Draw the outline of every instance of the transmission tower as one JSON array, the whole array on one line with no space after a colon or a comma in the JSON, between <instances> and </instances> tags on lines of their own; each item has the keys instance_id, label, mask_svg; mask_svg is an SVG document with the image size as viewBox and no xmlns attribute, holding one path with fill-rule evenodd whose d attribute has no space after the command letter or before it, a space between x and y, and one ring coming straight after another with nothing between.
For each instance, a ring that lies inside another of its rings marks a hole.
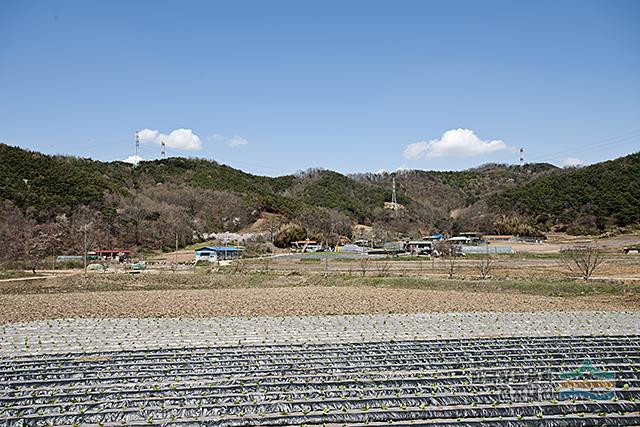
<instances>
[{"instance_id":1,"label":"transmission tower","mask_svg":"<svg viewBox=\"0 0 640 427\"><path fill-rule=\"evenodd\" d=\"M139 141L139 136L137 131L135 134L135 151L134 164L137 164L139 156L138 155L140 142Z\"/></svg>"},{"instance_id":2,"label":"transmission tower","mask_svg":"<svg viewBox=\"0 0 640 427\"><path fill-rule=\"evenodd\" d=\"M161 151L160 149L161 156L162 158L166 158L165 146L165 142L163 141L161 141Z\"/></svg>"},{"instance_id":3,"label":"transmission tower","mask_svg":"<svg viewBox=\"0 0 640 427\"><path fill-rule=\"evenodd\" d=\"M519 162L520 162L520 166L524 166L525 162L524 153L524 147L521 147L519 151L520 155Z\"/></svg>"},{"instance_id":4,"label":"transmission tower","mask_svg":"<svg viewBox=\"0 0 640 427\"><path fill-rule=\"evenodd\" d=\"M392 181L392 202L391 200L392 205L392 209L395 210L397 209L397 202L396 187L396 183L395 176L393 176Z\"/></svg>"}]
</instances>

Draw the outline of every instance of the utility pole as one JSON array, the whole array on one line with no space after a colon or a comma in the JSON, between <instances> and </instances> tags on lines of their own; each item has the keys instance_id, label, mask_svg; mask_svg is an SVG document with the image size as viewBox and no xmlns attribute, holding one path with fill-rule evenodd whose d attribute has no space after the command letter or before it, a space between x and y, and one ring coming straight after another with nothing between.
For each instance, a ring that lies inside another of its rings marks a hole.
<instances>
[{"instance_id":1,"label":"utility pole","mask_svg":"<svg viewBox=\"0 0 640 427\"><path fill-rule=\"evenodd\" d=\"M84 269L84 274L86 277L87 269L87 250L88 252L87 243L87 226L86 223L83 229L84 233L84 255L83 259Z\"/></svg>"},{"instance_id":2,"label":"utility pole","mask_svg":"<svg viewBox=\"0 0 640 427\"><path fill-rule=\"evenodd\" d=\"M85 285L87 272L87 262L88 242L87 233L89 224L85 224L82 230L84 235L83 237L84 249L83 264L84 272L82 276L82 280L83 286Z\"/></svg>"},{"instance_id":3,"label":"utility pole","mask_svg":"<svg viewBox=\"0 0 640 427\"><path fill-rule=\"evenodd\" d=\"M178 232L176 232L175 249L175 264L174 271L178 270L177 269L178 263Z\"/></svg>"}]
</instances>

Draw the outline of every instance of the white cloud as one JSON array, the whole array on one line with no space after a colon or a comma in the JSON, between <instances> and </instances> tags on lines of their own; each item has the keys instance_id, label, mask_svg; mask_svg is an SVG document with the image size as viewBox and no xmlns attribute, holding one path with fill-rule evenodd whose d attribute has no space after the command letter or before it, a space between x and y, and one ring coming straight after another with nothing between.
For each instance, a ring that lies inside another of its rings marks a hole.
<instances>
[{"instance_id":1,"label":"white cloud","mask_svg":"<svg viewBox=\"0 0 640 427\"><path fill-rule=\"evenodd\" d=\"M138 156L132 155L123 160L123 162L132 164L137 165L139 162L144 160L142 157Z\"/></svg>"},{"instance_id":2,"label":"white cloud","mask_svg":"<svg viewBox=\"0 0 640 427\"><path fill-rule=\"evenodd\" d=\"M211 141L224 141L225 144L231 147L235 147L247 145L250 143L246 138L239 137L241 136L236 135L230 138L228 138L221 134L215 133L206 138Z\"/></svg>"},{"instance_id":3,"label":"white cloud","mask_svg":"<svg viewBox=\"0 0 640 427\"><path fill-rule=\"evenodd\" d=\"M167 147L173 148L186 151L197 151L203 148L200 138L190 129L179 128L172 131L167 135L159 132L158 130L147 129L143 129L138 132L138 137L141 143L151 143L160 145L163 140Z\"/></svg>"},{"instance_id":4,"label":"white cloud","mask_svg":"<svg viewBox=\"0 0 640 427\"><path fill-rule=\"evenodd\" d=\"M413 143L406 146L403 152L404 157L409 160L416 159L421 157L428 151L429 143L424 141Z\"/></svg>"},{"instance_id":5,"label":"white cloud","mask_svg":"<svg viewBox=\"0 0 640 427\"><path fill-rule=\"evenodd\" d=\"M579 167L584 165L584 162L580 159L572 157L569 157L564 161L563 166L566 167Z\"/></svg>"},{"instance_id":6,"label":"white cloud","mask_svg":"<svg viewBox=\"0 0 640 427\"><path fill-rule=\"evenodd\" d=\"M403 153L405 158L412 160L424 157L429 158L433 158L447 156L473 156L490 153L496 151L506 149L507 145L501 140L491 140L487 141L481 140L471 129L453 129L445 132L440 139L425 141L421 141L407 145Z\"/></svg>"},{"instance_id":7,"label":"white cloud","mask_svg":"<svg viewBox=\"0 0 640 427\"><path fill-rule=\"evenodd\" d=\"M249 143L247 139L238 136L234 136L226 141L226 144L230 146L230 147L243 146L248 144Z\"/></svg>"}]
</instances>

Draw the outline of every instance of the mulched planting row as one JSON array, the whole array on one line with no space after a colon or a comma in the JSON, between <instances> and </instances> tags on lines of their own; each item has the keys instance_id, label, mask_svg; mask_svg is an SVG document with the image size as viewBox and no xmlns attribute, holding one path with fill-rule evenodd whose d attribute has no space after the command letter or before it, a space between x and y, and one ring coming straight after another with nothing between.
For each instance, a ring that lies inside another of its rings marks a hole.
<instances>
[{"instance_id":1,"label":"mulched planting row","mask_svg":"<svg viewBox=\"0 0 640 427\"><path fill-rule=\"evenodd\" d=\"M57 319L0 325L0 357L52 353L151 350L160 348L227 347L237 345L311 344L371 342L493 337L577 335L623 335L640 333L640 312L607 312L579 311L575 312L540 312L502 313L480 312L426 313L383 315L378 314L335 316L232 317L222 317L199 319Z\"/></svg>"},{"instance_id":2,"label":"mulched planting row","mask_svg":"<svg viewBox=\"0 0 640 427\"><path fill-rule=\"evenodd\" d=\"M18 352L0 357L0 422L4 425L209 425L213 426L376 425L500 425L508 426L529 425L577 426L590 425L640 425L640 335L594 336L563 336L406 340L339 343L280 343L241 345L195 345L176 348L132 349L121 351L72 351L53 354ZM601 375L609 382L590 395L563 387L563 380L596 381Z\"/></svg>"}]
</instances>

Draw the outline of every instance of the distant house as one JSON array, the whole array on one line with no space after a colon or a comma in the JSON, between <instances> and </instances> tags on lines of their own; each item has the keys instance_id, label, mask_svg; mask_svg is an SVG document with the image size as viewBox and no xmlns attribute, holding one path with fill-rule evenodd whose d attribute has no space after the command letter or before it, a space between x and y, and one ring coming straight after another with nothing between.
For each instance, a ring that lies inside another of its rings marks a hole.
<instances>
[{"instance_id":1,"label":"distant house","mask_svg":"<svg viewBox=\"0 0 640 427\"><path fill-rule=\"evenodd\" d=\"M462 232L458 233L459 236L466 237L471 238L469 239L477 238L481 237L481 233L477 232Z\"/></svg>"},{"instance_id":2,"label":"distant house","mask_svg":"<svg viewBox=\"0 0 640 427\"><path fill-rule=\"evenodd\" d=\"M114 249L108 249L106 250L95 250L96 258L100 259L109 260L117 260L121 262L128 260L130 256L130 250ZM91 259L90 254L88 254L88 259Z\"/></svg>"},{"instance_id":3,"label":"distant house","mask_svg":"<svg viewBox=\"0 0 640 427\"><path fill-rule=\"evenodd\" d=\"M311 240L304 240L302 241L292 241L290 246L291 252L305 253L308 252L317 252L321 250L322 246L315 241Z\"/></svg>"},{"instance_id":4,"label":"distant house","mask_svg":"<svg viewBox=\"0 0 640 427\"><path fill-rule=\"evenodd\" d=\"M420 241L410 241L405 244L405 251L410 253L415 256L418 255L432 255L433 251L433 242L428 240L422 240Z\"/></svg>"},{"instance_id":5,"label":"distant house","mask_svg":"<svg viewBox=\"0 0 640 427\"><path fill-rule=\"evenodd\" d=\"M218 261L239 259L242 258L243 252L242 248L234 247L215 247L205 246L207 247L202 247L195 250L196 261L207 261L214 262Z\"/></svg>"},{"instance_id":6,"label":"distant house","mask_svg":"<svg viewBox=\"0 0 640 427\"><path fill-rule=\"evenodd\" d=\"M82 262L85 258L81 255L60 255L56 257L56 262L60 263L63 262Z\"/></svg>"},{"instance_id":7,"label":"distant house","mask_svg":"<svg viewBox=\"0 0 640 427\"><path fill-rule=\"evenodd\" d=\"M447 237L446 236L440 233L436 233L429 236L426 236L422 239L425 240L432 240L430 241L439 240L443 240Z\"/></svg>"},{"instance_id":8,"label":"distant house","mask_svg":"<svg viewBox=\"0 0 640 427\"><path fill-rule=\"evenodd\" d=\"M484 235L483 238L488 241L513 241L515 240L515 236L511 235Z\"/></svg>"},{"instance_id":9,"label":"distant house","mask_svg":"<svg viewBox=\"0 0 640 427\"><path fill-rule=\"evenodd\" d=\"M384 209L392 210L403 209L405 208L404 205L400 204L400 203L384 202Z\"/></svg>"},{"instance_id":10,"label":"distant house","mask_svg":"<svg viewBox=\"0 0 640 427\"><path fill-rule=\"evenodd\" d=\"M453 244L467 244L471 243L471 239L467 237L461 236L455 236L457 237L452 237L447 240L449 242Z\"/></svg>"}]
</instances>

